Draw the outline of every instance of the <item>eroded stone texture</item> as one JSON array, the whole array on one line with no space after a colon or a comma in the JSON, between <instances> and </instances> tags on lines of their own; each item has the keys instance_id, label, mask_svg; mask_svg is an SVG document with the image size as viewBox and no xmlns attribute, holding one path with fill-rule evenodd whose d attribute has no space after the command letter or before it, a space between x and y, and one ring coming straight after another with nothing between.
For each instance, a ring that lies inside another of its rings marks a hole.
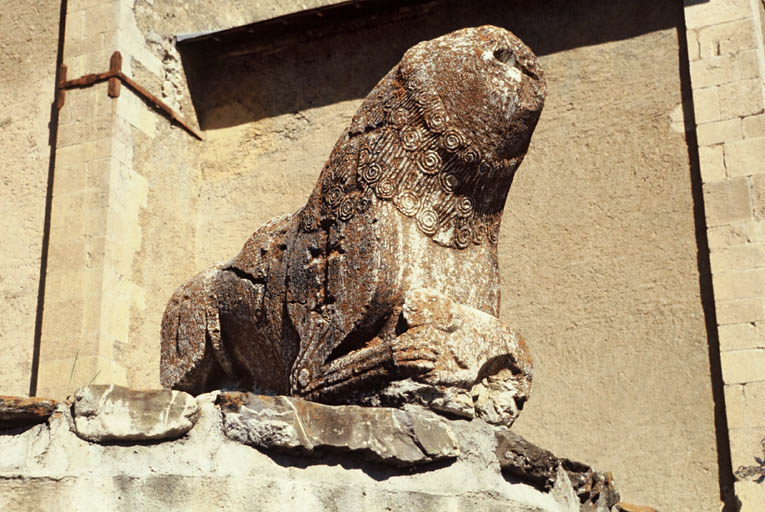
<instances>
[{"instance_id":1,"label":"eroded stone texture","mask_svg":"<svg viewBox=\"0 0 765 512\"><path fill-rule=\"evenodd\" d=\"M515 36L502 29L486 26L459 31L415 46L375 87L335 146L305 207L293 215L276 219L257 230L233 260L201 274L174 293L162 322L161 382L165 386L197 393L231 384L268 393L290 394L331 403L354 402L398 380L425 386L444 396L438 408L467 416L477 415L495 423L511 424L529 392L532 362L520 337L498 322L499 286L496 242L502 209L515 172L525 153L543 104L545 85L536 57Z\"/></svg>"},{"instance_id":2,"label":"eroded stone texture","mask_svg":"<svg viewBox=\"0 0 765 512\"><path fill-rule=\"evenodd\" d=\"M544 490L556 489L566 502L569 487L573 489L574 494L582 505L582 510L607 510L619 502L619 496L614 487L611 473L598 473L585 464L556 456L549 451L537 446L510 430L503 429L495 431L496 441L496 454L503 471ZM568 482L561 483L562 473Z\"/></svg>"},{"instance_id":3,"label":"eroded stone texture","mask_svg":"<svg viewBox=\"0 0 765 512\"><path fill-rule=\"evenodd\" d=\"M74 430L77 435L83 439L96 442L121 441L153 441L177 438L183 435L192 428L196 420L199 410L195 399L186 393L172 390L134 391L124 387L109 385L91 385L80 389L75 394L72 410Z\"/></svg>"},{"instance_id":4,"label":"eroded stone texture","mask_svg":"<svg viewBox=\"0 0 765 512\"><path fill-rule=\"evenodd\" d=\"M424 412L416 413L390 408L368 408L356 406L330 406L284 396L274 397L235 392L221 394L215 402L221 407L226 435L233 440L268 450L274 450L297 454L317 456L327 452L354 452L370 459L396 466L411 466L439 460L456 458L460 453L453 433L442 419Z\"/></svg>"},{"instance_id":5,"label":"eroded stone texture","mask_svg":"<svg viewBox=\"0 0 765 512\"><path fill-rule=\"evenodd\" d=\"M28 425L33 425L46 422L56 409L58 401L41 398L32 398L9 396L0 396L0 429L7 428L11 428Z\"/></svg>"},{"instance_id":6,"label":"eroded stone texture","mask_svg":"<svg viewBox=\"0 0 765 512\"><path fill-rule=\"evenodd\" d=\"M414 510L419 511L472 510L514 512L566 512L551 495L526 484L510 482L501 474L494 450L494 428L482 421L451 421L419 409L422 413L448 425L460 447L458 457L422 468L397 468L369 462L349 453L333 454L324 449L321 457L268 453L230 439L219 406L214 405L218 392L198 396L199 417L193 428L182 438L150 443L96 443L81 440L72 430L71 408L60 407L48 422L13 434L0 435L0 510L24 511L55 510L139 510L178 511L218 509L223 510L277 510L346 511ZM363 423L368 416L358 415L359 407L335 407L345 411L342 425ZM433 435L418 432L416 437L432 450ZM156 413L162 413L166 404L157 404ZM299 410L301 400L288 398ZM305 411L318 413L311 403ZM410 432L420 427L403 426Z\"/></svg>"}]
</instances>

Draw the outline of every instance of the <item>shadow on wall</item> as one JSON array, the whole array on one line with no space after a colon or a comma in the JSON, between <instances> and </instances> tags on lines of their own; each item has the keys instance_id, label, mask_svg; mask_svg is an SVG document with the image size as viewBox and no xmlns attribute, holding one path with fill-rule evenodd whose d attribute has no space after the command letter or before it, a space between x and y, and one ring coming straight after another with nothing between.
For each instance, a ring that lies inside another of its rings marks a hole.
<instances>
[{"instance_id":1,"label":"shadow on wall","mask_svg":"<svg viewBox=\"0 0 765 512\"><path fill-rule=\"evenodd\" d=\"M399 61L404 52L416 43L465 27L491 24L509 29L522 39L537 55L542 56L573 48L629 38L653 31L674 27L677 8L672 2L654 2L648 6L641 0L602 1L596 0L538 2L533 0L484 0L478 4L447 0L427 3L401 14L382 14L367 22L351 21L333 26L331 33L318 36L303 24L280 28L275 38L272 32L265 38L258 38L257 25L249 27L254 35L244 48L240 34L228 44L225 33L219 40L191 41L179 45L193 101L201 127L206 130L234 126L266 118L365 97L380 78Z\"/></svg>"}]
</instances>

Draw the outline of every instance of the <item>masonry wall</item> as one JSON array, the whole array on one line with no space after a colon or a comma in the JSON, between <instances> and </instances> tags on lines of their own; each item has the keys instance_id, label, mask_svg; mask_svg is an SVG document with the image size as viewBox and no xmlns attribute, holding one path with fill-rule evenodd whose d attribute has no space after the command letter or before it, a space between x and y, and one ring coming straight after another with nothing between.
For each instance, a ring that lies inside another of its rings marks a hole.
<instances>
[{"instance_id":1,"label":"masonry wall","mask_svg":"<svg viewBox=\"0 0 765 512\"><path fill-rule=\"evenodd\" d=\"M706 218L720 346L732 464L734 470L744 466L758 466L756 457L762 457L765 437L765 339L762 329L765 288L765 110L763 32L765 13L762 2L738 0L686 6L688 51L706 210ZM735 483L737 493L747 511L765 509L765 491L762 484L743 480Z\"/></svg>"},{"instance_id":2,"label":"masonry wall","mask_svg":"<svg viewBox=\"0 0 765 512\"><path fill-rule=\"evenodd\" d=\"M58 3L45 0L18 2L13 9L4 8L0 16L0 109L0 139L3 143L0 158L0 256L0 301L3 305L3 312L0 316L0 351L3 355L3 369L0 373L0 390L4 393L25 395L29 392L31 367L35 335L36 317L50 157L49 139L50 135L51 107L53 102L60 9Z\"/></svg>"}]
</instances>

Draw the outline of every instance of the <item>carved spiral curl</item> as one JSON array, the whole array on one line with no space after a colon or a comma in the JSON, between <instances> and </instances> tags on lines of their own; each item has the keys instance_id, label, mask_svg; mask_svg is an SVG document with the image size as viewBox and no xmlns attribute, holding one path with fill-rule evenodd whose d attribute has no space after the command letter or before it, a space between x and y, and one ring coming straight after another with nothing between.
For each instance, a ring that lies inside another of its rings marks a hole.
<instances>
[{"instance_id":1,"label":"carved spiral curl","mask_svg":"<svg viewBox=\"0 0 765 512\"><path fill-rule=\"evenodd\" d=\"M410 95L417 104L421 107L427 107L438 102L438 97L433 92L429 92L423 83L418 80L410 80L409 88Z\"/></svg>"},{"instance_id":2,"label":"carved spiral curl","mask_svg":"<svg viewBox=\"0 0 765 512\"><path fill-rule=\"evenodd\" d=\"M427 175L434 175L439 171L442 165L442 161L440 155L435 150L428 150L419 154L418 153L417 165L421 172Z\"/></svg>"},{"instance_id":3,"label":"carved spiral curl","mask_svg":"<svg viewBox=\"0 0 765 512\"><path fill-rule=\"evenodd\" d=\"M321 188L322 192L322 194L326 195L332 188L334 184L334 182L331 176L326 176L322 182Z\"/></svg>"},{"instance_id":4,"label":"carved spiral curl","mask_svg":"<svg viewBox=\"0 0 765 512\"><path fill-rule=\"evenodd\" d=\"M466 248L469 244L473 237L472 233L468 225L459 226L455 231L454 240L455 246L461 249Z\"/></svg>"},{"instance_id":5,"label":"carved spiral curl","mask_svg":"<svg viewBox=\"0 0 765 512\"><path fill-rule=\"evenodd\" d=\"M464 136L460 131L455 128L450 128L445 131L441 137L441 143L447 151L454 152L466 144L466 140Z\"/></svg>"},{"instance_id":6,"label":"carved spiral curl","mask_svg":"<svg viewBox=\"0 0 765 512\"><path fill-rule=\"evenodd\" d=\"M327 203L331 208L337 207L340 204L344 197L344 192L340 186L335 186L324 196Z\"/></svg>"},{"instance_id":7,"label":"carved spiral curl","mask_svg":"<svg viewBox=\"0 0 765 512\"><path fill-rule=\"evenodd\" d=\"M342 201L338 209L338 216L340 220L346 222L352 218L354 214L355 208L354 200L350 197L346 196Z\"/></svg>"},{"instance_id":8,"label":"carved spiral curl","mask_svg":"<svg viewBox=\"0 0 765 512\"><path fill-rule=\"evenodd\" d=\"M409 121L410 115L408 111L403 107L399 107L392 111L390 115L390 122L394 125L398 126L402 126L406 125Z\"/></svg>"},{"instance_id":9,"label":"carved spiral curl","mask_svg":"<svg viewBox=\"0 0 765 512\"><path fill-rule=\"evenodd\" d=\"M488 229L488 237L489 241L493 244L498 244L498 238L500 227L500 222L494 222Z\"/></svg>"},{"instance_id":10,"label":"carved spiral curl","mask_svg":"<svg viewBox=\"0 0 765 512\"><path fill-rule=\"evenodd\" d=\"M356 205L357 211L362 214L366 212L370 208L372 203L372 199L366 195L363 195L358 201Z\"/></svg>"},{"instance_id":11,"label":"carved spiral curl","mask_svg":"<svg viewBox=\"0 0 765 512\"><path fill-rule=\"evenodd\" d=\"M400 138L402 147L408 151L416 151L421 145L423 138L422 130L418 127L414 126L407 126L400 131Z\"/></svg>"},{"instance_id":12,"label":"carved spiral curl","mask_svg":"<svg viewBox=\"0 0 765 512\"><path fill-rule=\"evenodd\" d=\"M419 206L419 201L417 196L411 191L406 191L406 190L399 193L394 200L394 202L399 209L403 214L411 217L416 214Z\"/></svg>"},{"instance_id":13,"label":"carved spiral curl","mask_svg":"<svg viewBox=\"0 0 765 512\"><path fill-rule=\"evenodd\" d=\"M476 223L473 232L473 242L478 245L482 244L486 237L486 226L481 223Z\"/></svg>"},{"instance_id":14,"label":"carved spiral curl","mask_svg":"<svg viewBox=\"0 0 765 512\"><path fill-rule=\"evenodd\" d=\"M464 163L469 165L477 163L481 157L480 150L474 145L470 145L461 152L460 157Z\"/></svg>"},{"instance_id":15,"label":"carved spiral curl","mask_svg":"<svg viewBox=\"0 0 765 512\"><path fill-rule=\"evenodd\" d=\"M363 165L369 163L372 159L372 154L371 150L367 147L363 147L359 150L358 159L358 164Z\"/></svg>"},{"instance_id":16,"label":"carved spiral curl","mask_svg":"<svg viewBox=\"0 0 765 512\"><path fill-rule=\"evenodd\" d=\"M370 162L361 166L361 176L362 180L371 185L379 181L382 177L384 173L384 169L382 164L377 162Z\"/></svg>"},{"instance_id":17,"label":"carved spiral curl","mask_svg":"<svg viewBox=\"0 0 765 512\"><path fill-rule=\"evenodd\" d=\"M492 166L488 161L484 160L483 159L479 165L478 172L481 174L487 174L491 171L493 167Z\"/></svg>"},{"instance_id":18,"label":"carved spiral curl","mask_svg":"<svg viewBox=\"0 0 765 512\"><path fill-rule=\"evenodd\" d=\"M447 193L454 193L456 189L459 184L459 179L455 174L448 172L444 172L439 175L439 184L443 190Z\"/></svg>"},{"instance_id":19,"label":"carved spiral curl","mask_svg":"<svg viewBox=\"0 0 765 512\"><path fill-rule=\"evenodd\" d=\"M419 229L424 233L428 235L432 235L436 233L438 226L438 214L434 209L428 206L422 209L417 216L417 224Z\"/></svg>"},{"instance_id":20,"label":"carved spiral curl","mask_svg":"<svg viewBox=\"0 0 765 512\"><path fill-rule=\"evenodd\" d=\"M385 178L377 184L375 189L378 196L382 199L391 199L395 194L397 189L396 182L395 184L391 178Z\"/></svg>"},{"instance_id":21,"label":"carved spiral curl","mask_svg":"<svg viewBox=\"0 0 765 512\"><path fill-rule=\"evenodd\" d=\"M459 198L456 205L458 214L462 217L467 217L473 214L473 205L471 200L467 197L463 197Z\"/></svg>"},{"instance_id":22,"label":"carved spiral curl","mask_svg":"<svg viewBox=\"0 0 765 512\"><path fill-rule=\"evenodd\" d=\"M432 132L436 133L440 133L446 130L448 121L447 115L439 108L433 108L428 111L425 115L425 121L428 127Z\"/></svg>"}]
</instances>

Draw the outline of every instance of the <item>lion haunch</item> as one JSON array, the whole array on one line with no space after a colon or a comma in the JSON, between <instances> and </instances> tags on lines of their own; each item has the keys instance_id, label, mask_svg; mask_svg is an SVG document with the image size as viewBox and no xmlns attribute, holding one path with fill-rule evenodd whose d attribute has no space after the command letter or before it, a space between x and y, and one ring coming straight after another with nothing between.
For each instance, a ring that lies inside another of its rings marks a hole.
<instances>
[{"instance_id":1,"label":"lion haunch","mask_svg":"<svg viewBox=\"0 0 765 512\"><path fill-rule=\"evenodd\" d=\"M543 104L546 84L536 58L522 42L504 29L486 26L458 31L414 46L374 88L336 144L305 207L293 215L276 219L259 228L233 260L204 272L177 290L170 300L162 322L161 381L164 386L196 393L232 385L269 393L291 394L327 402L380 403L395 396L424 401L434 408L483 417L495 423L511 423L529 394L532 365L522 338L499 322L499 284L496 246L502 211L515 171L523 159Z\"/></svg>"}]
</instances>

